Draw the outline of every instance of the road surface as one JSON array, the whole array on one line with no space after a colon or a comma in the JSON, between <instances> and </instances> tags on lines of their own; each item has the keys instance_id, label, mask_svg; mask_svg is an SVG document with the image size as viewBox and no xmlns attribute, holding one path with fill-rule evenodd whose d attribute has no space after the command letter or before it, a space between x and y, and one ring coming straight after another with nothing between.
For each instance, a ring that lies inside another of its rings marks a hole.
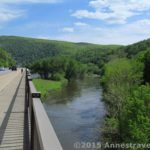
<instances>
[{"instance_id":1,"label":"road surface","mask_svg":"<svg viewBox=\"0 0 150 150\"><path fill-rule=\"evenodd\" d=\"M8 70L2 71L0 71L0 75L6 74L12 71L10 70L6 69Z\"/></svg>"},{"instance_id":2,"label":"road surface","mask_svg":"<svg viewBox=\"0 0 150 150\"><path fill-rule=\"evenodd\" d=\"M0 150L15 150L19 149L20 150L25 150L29 148L25 147L29 145L25 138L27 132L25 130L25 126L28 125L28 121L27 124L24 119L25 117L25 75L21 74L21 71L19 70L17 71L15 71L0 75Z\"/></svg>"}]
</instances>

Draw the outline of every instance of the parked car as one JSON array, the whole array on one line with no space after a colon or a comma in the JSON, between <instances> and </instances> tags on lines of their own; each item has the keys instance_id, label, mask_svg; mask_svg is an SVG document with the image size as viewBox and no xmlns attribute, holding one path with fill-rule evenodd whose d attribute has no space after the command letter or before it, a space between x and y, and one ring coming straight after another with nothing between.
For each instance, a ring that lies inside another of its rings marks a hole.
<instances>
[{"instance_id":1,"label":"parked car","mask_svg":"<svg viewBox=\"0 0 150 150\"><path fill-rule=\"evenodd\" d=\"M17 67L16 66L12 66L11 69L12 71L16 71L17 69Z\"/></svg>"}]
</instances>

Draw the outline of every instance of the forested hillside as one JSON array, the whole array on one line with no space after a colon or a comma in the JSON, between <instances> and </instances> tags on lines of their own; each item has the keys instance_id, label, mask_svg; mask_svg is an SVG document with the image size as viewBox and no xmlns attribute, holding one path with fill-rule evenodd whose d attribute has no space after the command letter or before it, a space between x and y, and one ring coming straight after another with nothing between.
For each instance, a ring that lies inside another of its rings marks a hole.
<instances>
[{"instance_id":1,"label":"forested hillside","mask_svg":"<svg viewBox=\"0 0 150 150\"><path fill-rule=\"evenodd\" d=\"M0 48L0 67L7 67L13 65L15 62L12 58L7 52Z\"/></svg>"},{"instance_id":2,"label":"forested hillside","mask_svg":"<svg viewBox=\"0 0 150 150\"><path fill-rule=\"evenodd\" d=\"M7 50L13 57L16 60L18 64L20 64L24 65L39 59L39 58L43 58L52 56L65 55L72 57L73 57L78 60L84 62L95 63L99 64L98 63L100 59L105 61L105 56L113 51L119 48L120 48L120 46L114 45L98 45L86 43L75 43L59 41L50 40L46 40L29 38L20 37L8 36L0 36L0 47L1 47ZM103 58L103 59L100 58L104 57Z\"/></svg>"},{"instance_id":3,"label":"forested hillside","mask_svg":"<svg viewBox=\"0 0 150 150\"><path fill-rule=\"evenodd\" d=\"M150 81L150 39L143 41L126 47L121 50L125 52L127 57L119 57L110 61L104 65L104 73L101 80L103 84L104 92L104 99L107 105L108 114L105 120L105 124L103 130L103 136L104 142L115 143L149 143L150 141L150 85L149 87ZM128 149L134 150L134 148L130 148ZM139 149L144 150L144 147Z\"/></svg>"},{"instance_id":4,"label":"forested hillside","mask_svg":"<svg viewBox=\"0 0 150 150\"><path fill-rule=\"evenodd\" d=\"M131 45L129 45L123 48L124 52L126 52L128 57L130 58L135 56L137 54L142 51L145 51L149 46L150 48L150 39L146 39L148 40L144 40Z\"/></svg>"}]
</instances>

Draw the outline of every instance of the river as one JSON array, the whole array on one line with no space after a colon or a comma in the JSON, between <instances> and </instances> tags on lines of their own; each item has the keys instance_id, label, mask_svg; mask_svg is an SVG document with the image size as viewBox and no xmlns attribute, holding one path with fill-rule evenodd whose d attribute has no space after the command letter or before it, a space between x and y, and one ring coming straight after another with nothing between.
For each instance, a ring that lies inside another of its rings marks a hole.
<instances>
[{"instance_id":1,"label":"river","mask_svg":"<svg viewBox=\"0 0 150 150\"><path fill-rule=\"evenodd\" d=\"M70 82L68 85L59 91L51 92L49 97L47 99L44 104L44 106L52 124L54 128L62 146L64 150L74 150L74 143L77 142L95 142L100 141L100 127L102 126L104 118L106 112L104 103L102 101L102 89L99 82L99 77L88 77L83 80L78 80Z\"/></svg>"}]
</instances>

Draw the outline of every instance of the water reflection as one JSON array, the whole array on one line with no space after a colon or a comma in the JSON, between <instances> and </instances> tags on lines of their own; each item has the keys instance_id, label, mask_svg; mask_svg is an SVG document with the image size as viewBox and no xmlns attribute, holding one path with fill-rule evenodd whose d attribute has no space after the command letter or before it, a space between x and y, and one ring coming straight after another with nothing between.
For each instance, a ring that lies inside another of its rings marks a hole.
<instances>
[{"instance_id":1,"label":"water reflection","mask_svg":"<svg viewBox=\"0 0 150 150\"><path fill-rule=\"evenodd\" d=\"M99 78L95 77L89 77L83 80L72 81L72 82L68 84L68 86L59 91L50 93L49 97L44 104L46 110L55 130L57 134L64 149L65 150L73 150L73 143L80 141L92 142L99 141L100 134L99 129L101 127L105 113L105 108L103 102L101 101L102 97L102 90L99 84Z\"/></svg>"},{"instance_id":2,"label":"water reflection","mask_svg":"<svg viewBox=\"0 0 150 150\"><path fill-rule=\"evenodd\" d=\"M56 103L60 103L67 104L67 103L72 101L72 99L73 101L75 97L80 97L81 93L81 88L82 87L78 86L78 81L74 80L70 82L69 82L67 86L62 89L58 91L52 91L48 94L50 95L46 100L47 103L49 104Z\"/></svg>"}]
</instances>

